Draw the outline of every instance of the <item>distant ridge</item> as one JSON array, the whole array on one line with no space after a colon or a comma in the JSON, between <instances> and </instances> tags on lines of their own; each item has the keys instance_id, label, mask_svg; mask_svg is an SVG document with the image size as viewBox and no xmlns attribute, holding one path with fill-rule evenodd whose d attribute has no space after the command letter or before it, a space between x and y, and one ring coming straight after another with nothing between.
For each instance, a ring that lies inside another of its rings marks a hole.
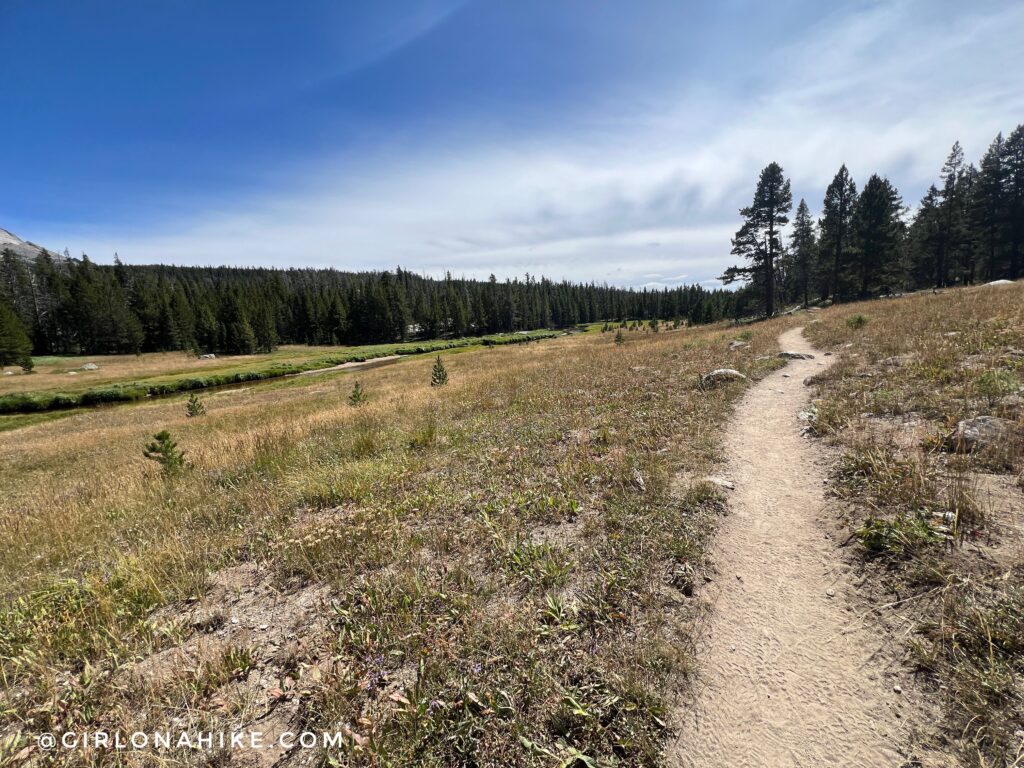
<instances>
[{"instance_id":1,"label":"distant ridge","mask_svg":"<svg viewBox=\"0 0 1024 768\"><path fill-rule=\"evenodd\" d=\"M18 256L28 260L33 260L45 249L30 242L23 240L16 235L5 229L0 228L0 252L8 249L14 252Z\"/></svg>"}]
</instances>

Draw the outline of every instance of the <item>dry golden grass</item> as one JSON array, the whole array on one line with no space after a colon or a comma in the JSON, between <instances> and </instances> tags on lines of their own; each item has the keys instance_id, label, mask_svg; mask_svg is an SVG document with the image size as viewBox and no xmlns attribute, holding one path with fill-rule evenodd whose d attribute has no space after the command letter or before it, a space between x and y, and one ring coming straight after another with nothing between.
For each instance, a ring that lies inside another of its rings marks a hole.
<instances>
[{"instance_id":1,"label":"dry golden grass","mask_svg":"<svg viewBox=\"0 0 1024 768\"><path fill-rule=\"evenodd\" d=\"M774 366L774 324L750 329L751 346L729 352L735 330L708 328L655 333L632 331L620 346L609 333L443 355L452 382L444 387L429 387L432 358L414 358L375 370L279 381L206 396L207 416L186 418L185 397L91 410L4 433L0 448L1 581L11 606L0 613L0 662L10 751L30 747L32 733L86 728L249 727L258 722L347 729L353 736L330 757L344 764L527 765L577 760L655 764L667 729L662 719L666 691L688 668L691 607L703 547L720 502L710 485L685 483L674 493L670 480L680 472L698 478L716 459L722 422L743 383L702 392L697 374L727 364L756 377ZM168 479L140 453L148 437L169 429L190 463L184 474ZM74 752L60 756L71 763L204 762L200 754L136 755ZM346 400L357 377L370 397L354 408Z\"/></svg>"},{"instance_id":2,"label":"dry golden grass","mask_svg":"<svg viewBox=\"0 0 1024 768\"><path fill-rule=\"evenodd\" d=\"M857 506L850 526L861 542L880 602L895 603L914 631L909 647L917 664L936 683L949 712L942 734L960 747L967 764L987 767L1020 765L1024 757L1024 548L1024 459L1019 444L1009 439L971 455L956 455L943 450L944 438L959 420L988 414L1024 425L1024 283L1010 286L969 288L833 308L805 327L811 339L841 356L829 372L819 377L816 429L836 442L845 454L835 473L837 493Z\"/></svg>"}]
</instances>

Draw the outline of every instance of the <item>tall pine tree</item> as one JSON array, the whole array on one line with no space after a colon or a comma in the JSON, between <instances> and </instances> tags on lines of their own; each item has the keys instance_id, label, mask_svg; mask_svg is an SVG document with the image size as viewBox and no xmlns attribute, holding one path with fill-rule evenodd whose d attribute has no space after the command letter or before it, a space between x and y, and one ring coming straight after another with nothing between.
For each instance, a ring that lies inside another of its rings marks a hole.
<instances>
[{"instance_id":1,"label":"tall pine tree","mask_svg":"<svg viewBox=\"0 0 1024 768\"><path fill-rule=\"evenodd\" d=\"M775 314L776 300L776 279L777 261L782 252L781 230L788 222L788 214L792 207L792 198L789 180L784 177L782 166L773 161L762 170L756 187L752 204L739 210L744 222L732 240L732 254L745 259L747 264L728 268L721 279L726 284L742 279L748 279L758 291L762 293L766 316L770 317Z\"/></svg>"}]
</instances>

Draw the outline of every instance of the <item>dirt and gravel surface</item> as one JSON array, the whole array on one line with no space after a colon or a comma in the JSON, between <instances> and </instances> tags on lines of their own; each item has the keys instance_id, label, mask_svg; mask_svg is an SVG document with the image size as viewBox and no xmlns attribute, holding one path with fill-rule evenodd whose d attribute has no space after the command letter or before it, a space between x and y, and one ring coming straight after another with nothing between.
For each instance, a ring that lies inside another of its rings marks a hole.
<instances>
[{"instance_id":1,"label":"dirt and gravel surface","mask_svg":"<svg viewBox=\"0 0 1024 768\"><path fill-rule=\"evenodd\" d=\"M833 538L825 507L825 470L819 450L803 433L799 413L808 406L809 390L802 380L823 370L834 359L814 352L797 328L780 336L781 349L816 355L811 359L794 359L751 389L738 405L727 434L725 477L736 485L729 493L730 514L723 520L713 551L718 575L705 591L712 603L709 622L699 644L697 698L679 706L679 736L667 755L669 764L701 768L755 766L899 766L905 762L911 734L920 715L906 673L889 649L893 642L873 627L853 590L850 571Z\"/></svg>"}]
</instances>

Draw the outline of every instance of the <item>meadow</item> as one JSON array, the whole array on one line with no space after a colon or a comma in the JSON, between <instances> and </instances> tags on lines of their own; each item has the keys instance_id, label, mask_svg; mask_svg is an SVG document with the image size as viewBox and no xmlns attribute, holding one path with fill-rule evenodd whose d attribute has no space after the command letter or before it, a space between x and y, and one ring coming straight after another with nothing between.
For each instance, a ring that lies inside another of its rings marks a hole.
<instances>
[{"instance_id":1,"label":"meadow","mask_svg":"<svg viewBox=\"0 0 1024 768\"><path fill-rule=\"evenodd\" d=\"M28 748L27 733L102 725L132 730L165 725L342 724L353 733L341 759L354 764L521 765L580 758L646 765L655 761L667 732L665 696L686 670L696 581L703 547L722 502L713 486L697 481L715 460L721 426L742 384L702 391L697 373L728 362L754 377L776 366L773 327L750 331L751 346L729 351L730 329L716 327L662 331L585 334L531 344L473 349L443 356L451 383L430 387L432 356L366 371L305 377L208 394L203 417L186 417L184 396L74 412L64 418L7 431L0 445L0 535L8 544L0 557L0 578L8 603L0 616L5 732L11 753ZM183 472L167 477L141 451L153 433L167 429L188 462ZM87 752L63 758L104 763L125 757ZM364 405L348 404L356 379L367 394ZM194 753L163 755L170 763L200 760Z\"/></svg>"},{"instance_id":2,"label":"meadow","mask_svg":"<svg viewBox=\"0 0 1024 768\"><path fill-rule=\"evenodd\" d=\"M807 324L805 333L817 344L840 356L830 371L818 378L812 429L839 448L832 473L837 515L859 547L865 592L906 647L909 659L945 707L945 720L936 737L951 744L968 765L987 768L1018 765L1024 760L1024 439L1024 284L973 287L832 308ZM987 415L1018 425L971 451L958 451L952 436L959 421Z\"/></svg>"},{"instance_id":3,"label":"meadow","mask_svg":"<svg viewBox=\"0 0 1024 768\"><path fill-rule=\"evenodd\" d=\"M949 714L934 733L976 766L1011 766L1022 715L1021 456L1003 451L963 455L944 449L943 437L959 419L989 413L1020 421L1021 364L1008 350L1024 348L1024 290L1018 286L948 291L834 307L737 327L724 324L691 328L576 334L529 344L464 348L441 354L450 381L430 386L435 355L409 356L396 364L199 393L206 414L188 417L185 394L65 412L59 420L22 423L0 434L0 577L6 606L0 610L0 736L9 759L37 760L31 734L69 729L339 729L346 734L344 745L323 751L255 755L263 764L402 765L660 765L673 728L671 712L689 693L695 640L710 607L701 596L705 578L718 578L706 549L726 500L706 479L721 458L721 438L733 404L752 383L780 365L776 336L796 324L839 361L809 383L817 397L809 422L834 464L830 513L856 544L842 551L864 574L863 598L897 626L892 636ZM100 749L49 756L65 764L219 765L228 755L193 752L115 753ZM184 468L170 473L143 456L143 446L165 429L184 453ZM720 367L737 368L752 379L703 388L698 374ZM356 381L366 400L351 402Z\"/></svg>"},{"instance_id":4,"label":"meadow","mask_svg":"<svg viewBox=\"0 0 1024 768\"><path fill-rule=\"evenodd\" d=\"M0 377L0 414L24 414L109 403L130 402L151 397L284 377L350 363L364 362L383 357L413 355L479 346L496 346L529 342L558 336L558 332L541 330L484 336L344 347L286 346L267 354L230 356L202 359L187 353L177 352L81 357L42 357L35 360L37 367L32 372Z\"/></svg>"}]
</instances>

